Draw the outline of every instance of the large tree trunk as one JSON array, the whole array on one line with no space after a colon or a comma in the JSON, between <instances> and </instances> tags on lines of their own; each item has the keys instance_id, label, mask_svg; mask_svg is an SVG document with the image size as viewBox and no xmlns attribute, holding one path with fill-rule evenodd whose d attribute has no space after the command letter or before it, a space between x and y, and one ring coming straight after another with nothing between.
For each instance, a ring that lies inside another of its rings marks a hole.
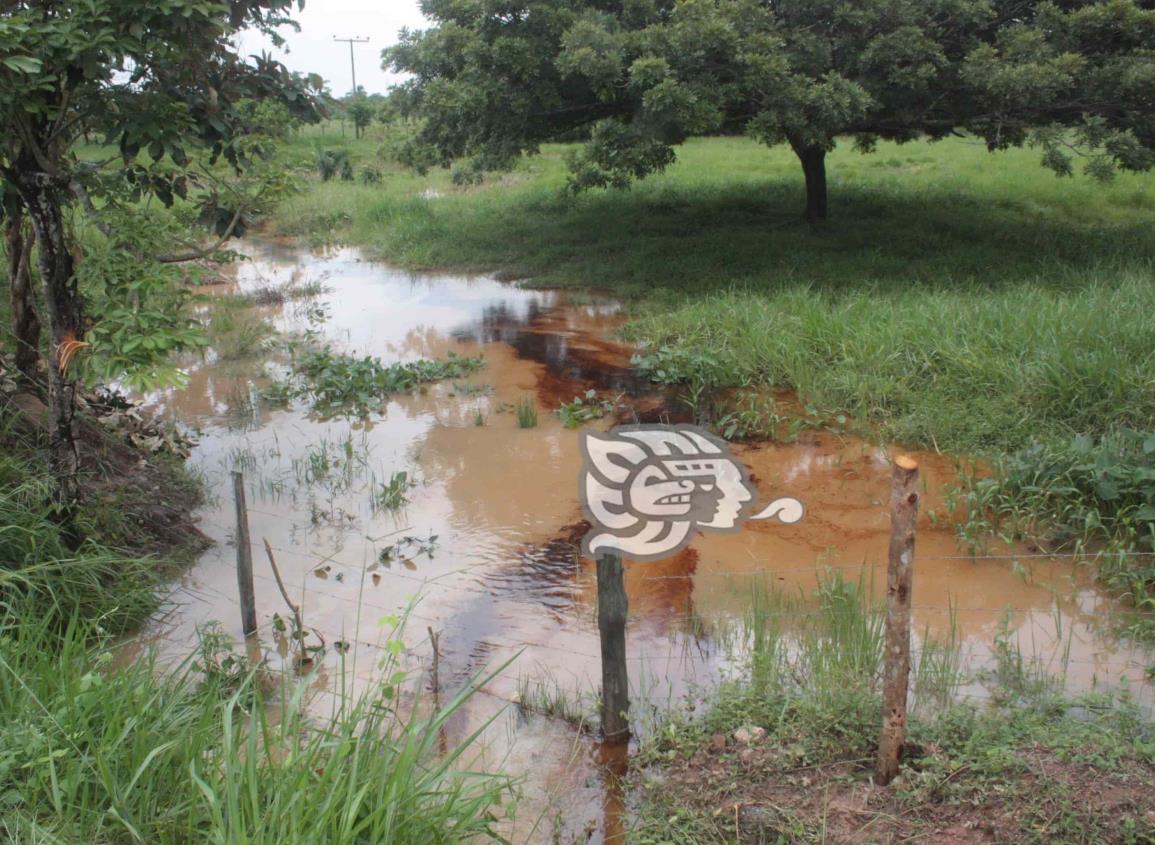
<instances>
[{"instance_id":1,"label":"large tree trunk","mask_svg":"<svg viewBox=\"0 0 1155 845\"><path fill-rule=\"evenodd\" d=\"M70 523L71 508L79 497L78 467L79 457L75 419L75 383L67 376L67 365L83 336L81 304L72 255L67 246L61 196L62 186L49 175L18 163L15 169L16 186L36 233L38 256L44 303L51 332L51 340L48 364L48 389L50 464L57 486L57 500L63 507L65 520Z\"/></svg>"},{"instance_id":2,"label":"large tree trunk","mask_svg":"<svg viewBox=\"0 0 1155 845\"><path fill-rule=\"evenodd\" d=\"M827 191L825 162L826 150L821 146L790 142L802 165L805 177L807 199L804 218L813 225L827 220Z\"/></svg>"},{"instance_id":3,"label":"large tree trunk","mask_svg":"<svg viewBox=\"0 0 1155 845\"><path fill-rule=\"evenodd\" d=\"M6 252L12 325L15 342L15 365L28 383L34 382L39 359L40 323L35 307L30 265L34 239L30 231L26 229L23 207L16 196L10 196L5 203L6 229Z\"/></svg>"}]
</instances>

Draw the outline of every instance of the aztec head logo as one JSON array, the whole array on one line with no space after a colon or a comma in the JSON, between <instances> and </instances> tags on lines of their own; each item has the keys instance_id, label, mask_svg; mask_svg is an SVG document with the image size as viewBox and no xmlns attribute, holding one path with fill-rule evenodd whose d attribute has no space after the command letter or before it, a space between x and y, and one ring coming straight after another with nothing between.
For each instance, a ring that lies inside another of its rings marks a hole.
<instances>
[{"instance_id":1,"label":"aztec head logo","mask_svg":"<svg viewBox=\"0 0 1155 845\"><path fill-rule=\"evenodd\" d=\"M802 503L790 497L777 498L756 514L751 516L757 492L743 465L732 458L725 442L693 426L620 426L607 433L584 432L582 439L583 469L580 483L583 508L593 527L583 540L583 553L592 558L603 552L615 552L638 561L664 559L685 547L691 541L694 528L724 532L738 530L745 519L776 518L789 525L800 521L805 513Z\"/></svg>"}]
</instances>

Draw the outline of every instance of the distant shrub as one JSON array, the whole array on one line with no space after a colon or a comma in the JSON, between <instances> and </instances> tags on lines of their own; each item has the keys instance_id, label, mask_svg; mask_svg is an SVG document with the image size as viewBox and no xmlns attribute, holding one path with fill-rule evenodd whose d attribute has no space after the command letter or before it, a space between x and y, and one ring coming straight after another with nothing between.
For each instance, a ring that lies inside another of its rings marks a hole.
<instances>
[{"instance_id":1,"label":"distant shrub","mask_svg":"<svg viewBox=\"0 0 1155 845\"><path fill-rule=\"evenodd\" d=\"M471 166L459 166L453 168L451 172L451 180L454 185L459 186L469 186L481 184L484 180L484 176L481 171Z\"/></svg>"},{"instance_id":2,"label":"distant shrub","mask_svg":"<svg viewBox=\"0 0 1155 845\"><path fill-rule=\"evenodd\" d=\"M375 166L371 165L367 165L360 171L360 180L363 185L376 185L381 183L383 179L383 174L381 170Z\"/></svg>"},{"instance_id":3,"label":"distant shrub","mask_svg":"<svg viewBox=\"0 0 1155 845\"><path fill-rule=\"evenodd\" d=\"M350 182L353 178L353 170L347 149L318 148L316 152L316 169L322 180L327 182L338 176L343 180Z\"/></svg>"},{"instance_id":4,"label":"distant shrub","mask_svg":"<svg viewBox=\"0 0 1155 845\"><path fill-rule=\"evenodd\" d=\"M248 124L249 134L261 134L277 140L284 140L292 130L299 126L299 121L293 117L289 110L282 102L272 99L245 99L238 102L238 110Z\"/></svg>"}]
</instances>

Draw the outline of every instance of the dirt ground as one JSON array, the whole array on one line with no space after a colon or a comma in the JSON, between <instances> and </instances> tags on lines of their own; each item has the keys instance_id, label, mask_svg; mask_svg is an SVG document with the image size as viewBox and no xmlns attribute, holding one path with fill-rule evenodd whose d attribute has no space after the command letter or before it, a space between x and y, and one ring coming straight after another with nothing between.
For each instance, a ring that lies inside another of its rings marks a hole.
<instances>
[{"instance_id":1,"label":"dirt ground","mask_svg":"<svg viewBox=\"0 0 1155 845\"><path fill-rule=\"evenodd\" d=\"M858 845L917 841L958 845L1037 842L1136 843L1155 842L1155 765L1131 760L1100 766L1037 745L1016 749L1019 765L1013 776L993 777L964 764L943 773L935 759L944 753L934 746L909 749L903 773L889 788L872 784L869 761L836 762L826 765L794 767L772 740L741 742L716 734L705 748L645 773L643 792L670 813L664 824L684 831L687 841L758 843L825 842Z\"/></svg>"}]
</instances>

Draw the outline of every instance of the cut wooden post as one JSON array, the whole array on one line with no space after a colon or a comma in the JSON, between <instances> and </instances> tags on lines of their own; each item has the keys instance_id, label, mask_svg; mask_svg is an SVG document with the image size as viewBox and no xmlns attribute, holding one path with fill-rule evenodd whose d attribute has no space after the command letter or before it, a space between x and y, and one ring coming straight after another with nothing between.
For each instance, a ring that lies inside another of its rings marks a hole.
<instances>
[{"instance_id":1,"label":"cut wooden post","mask_svg":"<svg viewBox=\"0 0 1155 845\"><path fill-rule=\"evenodd\" d=\"M598 622L600 638L602 666L602 730L604 738L610 742L621 742L629 738L628 710L629 706L625 630L629 602L625 590L622 558L615 554L607 553L599 556L597 560Z\"/></svg>"},{"instance_id":2,"label":"cut wooden post","mask_svg":"<svg viewBox=\"0 0 1155 845\"><path fill-rule=\"evenodd\" d=\"M251 546L244 488L244 480L242 472L232 472L233 480L237 527L236 531L237 573L243 632L246 637L256 633L257 627Z\"/></svg>"},{"instance_id":3,"label":"cut wooden post","mask_svg":"<svg viewBox=\"0 0 1155 845\"><path fill-rule=\"evenodd\" d=\"M908 456L899 456L894 460L891 500L891 534L888 563L883 682L882 722L878 754L876 780L879 785L889 784L898 773L905 738L910 658L912 570L919 499L918 484L919 474L917 461Z\"/></svg>"}]
</instances>

